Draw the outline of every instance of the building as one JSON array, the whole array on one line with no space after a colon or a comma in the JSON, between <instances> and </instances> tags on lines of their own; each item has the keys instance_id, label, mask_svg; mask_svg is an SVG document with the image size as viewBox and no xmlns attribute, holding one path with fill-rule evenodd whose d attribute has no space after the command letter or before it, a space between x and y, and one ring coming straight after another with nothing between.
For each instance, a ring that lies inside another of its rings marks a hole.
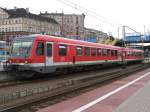
<instances>
[{"instance_id":1,"label":"building","mask_svg":"<svg viewBox=\"0 0 150 112\"><path fill-rule=\"evenodd\" d=\"M54 20L55 19L45 17L38 15L30 13L28 7L27 9L21 8L16 8L16 7L13 9L8 9L0 8L0 40L2 40L11 41L13 37L25 35L39 33L44 33L50 35L58 35L60 32L60 27L59 23Z\"/></svg>"},{"instance_id":2,"label":"building","mask_svg":"<svg viewBox=\"0 0 150 112\"><path fill-rule=\"evenodd\" d=\"M82 37L83 35L84 37L84 23L85 15L83 14L79 15L81 14L72 14L56 13L48 13L47 11L44 13L40 13L41 16L52 18L54 19L60 24L61 28L61 33L64 37L73 36L71 35L75 35L79 36L78 35Z\"/></svg>"}]
</instances>

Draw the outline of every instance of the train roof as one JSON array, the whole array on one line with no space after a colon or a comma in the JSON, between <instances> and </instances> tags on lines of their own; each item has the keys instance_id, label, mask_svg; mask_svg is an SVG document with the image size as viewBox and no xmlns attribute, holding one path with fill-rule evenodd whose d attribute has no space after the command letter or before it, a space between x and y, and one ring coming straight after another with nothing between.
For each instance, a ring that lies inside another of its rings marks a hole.
<instances>
[{"instance_id":1,"label":"train roof","mask_svg":"<svg viewBox=\"0 0 150 112\"><path fill-rule=\"evenodd\" d=\"M134 50L136 52L145 52L143 50L130 48L124 48L125 51L133 51Z\"/></svg>"},{"instance_id":2,"label":"train roof","mask_svg":"<svg viewBox=\"0 0 150 112\"><path fill-rule=\"evenodd\" d=\"M69 39L70 38L59 37L44 35L38 35L37 38L39 39L43 38L47 40L53 41L54 42L58 42L64 44L62 43L75 44L81 46L89 46L93 47L94 46L101 47L112 48L117 49L121 48L121 47L109 45L102 44L98 43L94 43L81 40Z\"/></svg>"},{"instance_id":3,"label":"train roof","mask_svg":"<svg viewBox=\"0 0 150 112\"><path fill-rule=\"evenodd\" d=\"M92 46L103 47L107 48L120 49L121 51L122 47L109 45L97 43L94 43L80 40L70 39L62 37L58 37L46 35L36 34L32 34L34 35L30 35L22 37L16 37L15 40L48 40L54 42L58 42L63 44L64 43L71 44L75 44L80 46L84 45L82 46L87 46L85 45L89 46L94 47ZM133 50L132 51L134 50L138 52L142 52L142 50L135 49L131 48L125 48L123 49L129 51Z\"/></svg>"}]
</instances>

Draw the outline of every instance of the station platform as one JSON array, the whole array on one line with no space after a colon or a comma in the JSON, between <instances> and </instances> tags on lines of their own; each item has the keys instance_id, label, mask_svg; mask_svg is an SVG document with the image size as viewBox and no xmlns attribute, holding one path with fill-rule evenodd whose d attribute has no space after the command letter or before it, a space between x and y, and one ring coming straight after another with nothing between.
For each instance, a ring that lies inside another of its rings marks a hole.
<instances>
[{"instance_id":1,"label":"station platform","mask_svg":"<svg viewBox=\"0 0 150 112\"><path fill-rule=\"evenodd\" d=\"M0 64L0 71L4 71L4 65L1 61Z\"/></svg>"},{"instance_id":2,"label":"station platform","mask_svg":"<svg viewBox=\"0 0 150 112\"><path fill-rule=\"evenodd\" d=\"M115 81L110 84L100 87L86 93L84 93L78 96L62 102L56 104L42 109L40 109L36 112L150 112L150 68L147 69L133 74L125 78Z\"/></svg>"},{"instance_id":3,"label":"station platform","mask_svg":"<svg viewBox=\"0 0 150 112\"><path fill-rule=\"evenodd\" d=\"M150 112L150 82L147 84L141 89L133 95L130 97L117 108L114 112Z\"/></svg>"}]
</instances>

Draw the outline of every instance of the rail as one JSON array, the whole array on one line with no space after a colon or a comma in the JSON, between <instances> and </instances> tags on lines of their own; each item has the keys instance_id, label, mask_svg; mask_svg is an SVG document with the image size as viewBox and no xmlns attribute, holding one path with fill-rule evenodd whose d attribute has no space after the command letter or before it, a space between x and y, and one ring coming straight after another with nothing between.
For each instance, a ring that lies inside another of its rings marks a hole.
<instances>
[{"instance_id":1,"label":"rail","mask_svg":"<svg viewBox=\"0 0 150 112\"><path fill-rule=\"evenodd\" d=\"M22 106L27 105L31 103L40 101L41 100L46 98L51 97L62 94L79 89L89 86L106 81L106 80L110 80L114 78L122 76L122 75L125 76L124 74L130 74L137 71L144 69L149 67L150 65L146 64L145 65L132 67L130 69L126 70L123 69L119 70L115 70L111 72L109 72L102 74L97 75L80 77L76 79L72 79L59 83L57 83L57 85L52 87L52 86L39 87L30 89L22 90L15 92L14 92L7 94L0 95L0 110L3 112L13 112L11 111L17 108L19 108ZM22 98L26 98L26 101L19 101L15 101L17 99L21 99ZM12 103L13 100L14 102Z\"/></svg>"}]
</instances>

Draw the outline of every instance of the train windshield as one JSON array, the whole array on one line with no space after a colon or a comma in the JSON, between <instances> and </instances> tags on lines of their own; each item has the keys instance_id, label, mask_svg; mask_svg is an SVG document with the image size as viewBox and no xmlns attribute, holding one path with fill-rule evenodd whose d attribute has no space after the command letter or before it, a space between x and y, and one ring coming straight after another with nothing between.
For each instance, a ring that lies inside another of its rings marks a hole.
<instances>
[{"instance_id":1,"label":"train windshield","mask_svg":"<svg viewBox=\"0 0 150 112\"><path fill-rule=\"evenodd\" d=\"M12 52L11 53L13 57L25 57L23 58L29 57L32 45L33 41L21 41L17 40L19 41L14 41L12 47Z\"/></svg>"}]
</instances>

